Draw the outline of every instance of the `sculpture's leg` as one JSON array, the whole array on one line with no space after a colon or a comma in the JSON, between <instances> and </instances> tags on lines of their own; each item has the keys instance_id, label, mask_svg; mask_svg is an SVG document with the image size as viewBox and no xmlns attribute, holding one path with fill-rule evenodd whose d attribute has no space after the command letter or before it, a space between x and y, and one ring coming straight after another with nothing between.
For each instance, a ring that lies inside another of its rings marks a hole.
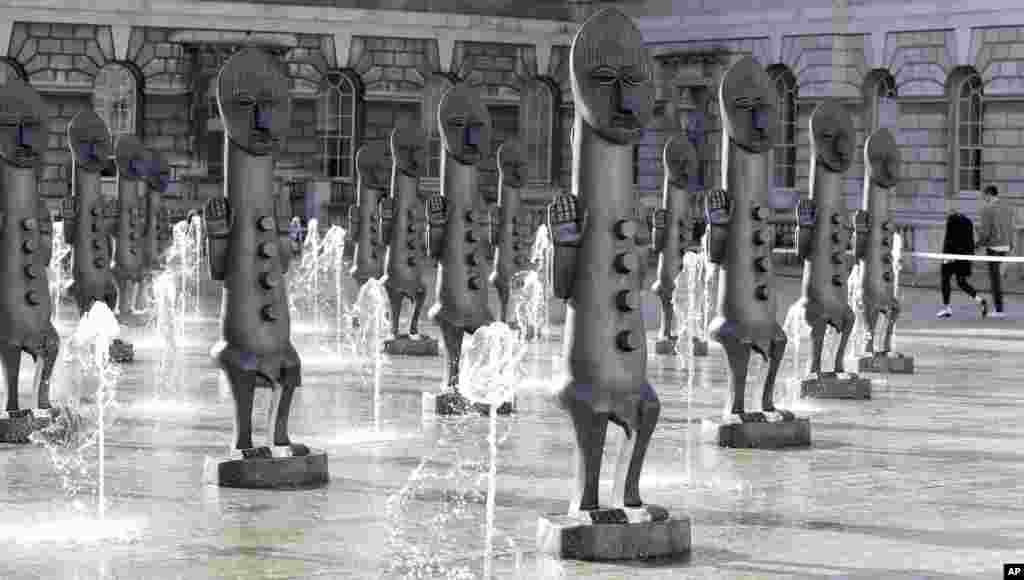
<instances>
[{"instance_id":1,"label":"sculpture's leg","mask_svg":"<svg viewBox=\"0 0 1024 580\"><path fill-rule=\"evenodd\" d=\"M5 345L0 348L0 357L2 357L2 362L5 378L6 376L7 398L6 411L10 412L19 410L18 384L19 380L21 356L21 349L16 346Z\"/></svg>"},{"instance_id":2,"label":"sculpture's leg","mask_svg":"<svg viewBox=\"0 0 1024 580\"><path fill-rule=\"evenodd\" d=\"M292 456L304 456L309 454L309 448L302 444L293 443L290 439L288 425L295 386L284 386L279 383L274 383L268 414L268 445L275 447L288 447Z\"/></svg>"},{"instance_id":3,"label":"sculpture's leg","mask_svg":"<svg viewBox=\"0 0 1024 580\"><path fill-rule=\"evenodd\" d=\"M395 338L399 336L400 317L401 313L403 298L404 298L402 293L396 289L388 287L387 292L390 306L391 318L391 337Z\"/></svg>"},{"instance_id":4,"label":"sculpture's leg","mask_svg":"<svg viewBox=\"0 0 1024 580\"><path fill-rule=\"evenodd\" d=\"M672 293L669 289L661 288L658 293L661 304L661 325L659 337L660 340L670 340L674 337L673 329L675 311L672 301Z\"/></svg>"},{"instance_id":5,"label":"sculpture's leg","mask_svg":"<svg viewBox=\"0 0 1024 580\"><path fill-rule=\"evenodd\" d=\"M413 298L413 308L410 319L409 332L410 337L419 337L418 326L421 313L427 297L427 291L424 289L417 292Z\"/></svg>"},{"instance_id":6,"label":"sculpture's leg","mask_svg":"<svg viewBox=\"0 0 1024 580\"><path fill-rule=\"evenodd\" d=\"M235 406L235 449L243 452L253 449L252 430L252 415L254 395L257 384L265 380L257 377L252 372L248 372L229 364L221 363L221 367L230 386ZM260 452L269 455L269 449Z\"/></svg>"},{"instance_id":7,"label":"sculpture's leg","mask_svg":"<svg viewBox=\"0 0 1024 580\"><path fill-rule=\"evenodd\" d=\"M35 383L35 389L37 404L37 409L51 409L50 394L50 385L53 372L59 353L59 335L52 322L44 332L43 349L36 356Z\"/></svg>"},{"instance_id":8,"label":"sculpture's leg","mask_svg":"<svg viewBox=\"0 0 1024 580\"><path fill-rule=\"evenodd\" d=\"M721 343L726 354L729 367L730 384L732 395L732 413L745 421L757 421L759 413L745 413L745 389L748 371L748 366L751 354L751 345L743 343L734 337L730 336L716 336L717 340Z\"/></svg>"},{"instance_id":9,"label":"sculpture's leg","mask_svg":"<svg viewBox=\"0 0 1024 580\"><path fill-rule=\"evenodd\" d=\"M838 374L845 373L845 355L849 340L852 334L856 320L855 314L851 308L845 311L839 327L837 329L840 338L835 356L834 371Z\"/></svg>"},{"instance_id":10,"label":"sculpture's leg","mask_svg":"<svg viewBox=\"0 0 1024 580\"><path fill-rule=\"evenodd\" d=\"M639 491L639 482L646 453L654 430L660 415L660 402L651 384L645 384L642 389L641 398L636 404L634 411L635 431L631 433L627 424L614 416L610 419L624 429L627 437L626 442L620 449L620 455L617 460L616 477L613 487L614 499L623 501L625 507L639 507L643 504Z\"/></svg>"},{"instance_id":11,"label":"sculpture's leg","mask_svg":"<svg viewBox=\"0 0 1024 580\"><path fill-rule=\"evenodd\" d=\"M464 335L464 329L460 327L455 326L448 322L438 318L438 324L441 331L446 353L446 361L445 386L455 390L458 385L462 344Z\"/></svg>"},{"instance_id":12,"label":"sculpture's leg","mask_svg":"<svg viewBox=\"0 0 1024 580\"><path fill-rule=\"evenodd\" d=\"M512 326L512 321L509 320L508 311L511 291L507 284L498 283L494 285L499 299L500 321Z\"/></svg>"},{"instance_id":13,"label":"sculpture's leg","mask_svg":"<svg viewBox=\"0 0 1024 580\"><path fill-rule=\"evenodd\" d=\"M588 385L581 385L571 380L558 395L559 406L569 414L572 421L576 439L575 459L576 463L576 479L573 500L569 510L576 509L582 511L599 509L599 482L604 446L609 418L609 413L599 413L594 410L590 399L595 387Z\"/></svg>"},{"instance_id":14,"label":"sculpture's leg","mask_svg":"<svg viewBox=\"0 0 1024 580\"><path fill-rule=\"evenodd\" d=\"M103 296L103 300L112 311L116 311L118 296L118 292L116 282L110 281L107 286Z\"/></svg>"},{"instance_id":15,"label":"sculpture's leg","mask_svg":"<svg viewBox=\"0 0 1024 580\"><path fill-rule=\"evenodd\" d=\"M774 393L777 376L787 348L788 340L784 332L779 328L774 340L770 341L767 356L768 369L762 391L762 409L767 412L776 412L782 415L785 420L793 420L795 416L791 412L776 408L774 404Z\"/></svg>"},{"instance_id":16,"label":"sculpture's leg","mask_svg":"<svg viewBox=\"0 0 1024 580\"><path fill-rule=\"evenodd\" d=\"M863 317L865 324L865 330L863 352L866 355L872 355L875 351L875 335L877 328L879 313L878 309L866 305L863 313Z\"/></svg>"},{"instance_id":17,"label":"sculpture's leg","mask_svg":"<svg viewBox=\"0 0 1024 580\"><path fill-rule=\"evenodd\" d=\"M882 352L887 353L892 352L892 339L895 325L901 313L901 308L899 304L894 302L886 312L886 326L883 338L883 345Z\"/></svg>"},{"instance_id":18,"label":"sculpture's leg","mask_svg":"<svg viewBox=\"0 0 1024 580\"><path fill-rule=\"evenodd\" d=\"M129 290L128 295L128 308L130 313L135 314L139 312L138 303L140 287L140 282L132 280L128 282L128 286Z\"/></svg>"},{"instance_id":19,"label":"sculpture's leg","mask_svg":"<svg viewBox=\"0 0 1024 580\"><path fill-rule=\"evenodd\" d=\"M127 303L128 285L129 284L127 280L122 280L119 282L115 282L116 294L114 302L115 303L112 309L117 315L125 314L127 310L126 303Z\"/></svg>"},{"instance_id":20,"label":"sculpture's leg","mask_svg":"<svg viewBox=\"0 0 1024 580\"><path fill-rule=\"evenodd\" d=\"M823 352L824 340L827 330L828 325L822 317L807 321L811 328L810 336L811 346L811 355L808 368L807 375L818 375L821 371L821 364Z\"/></svg>"}]
</instances>

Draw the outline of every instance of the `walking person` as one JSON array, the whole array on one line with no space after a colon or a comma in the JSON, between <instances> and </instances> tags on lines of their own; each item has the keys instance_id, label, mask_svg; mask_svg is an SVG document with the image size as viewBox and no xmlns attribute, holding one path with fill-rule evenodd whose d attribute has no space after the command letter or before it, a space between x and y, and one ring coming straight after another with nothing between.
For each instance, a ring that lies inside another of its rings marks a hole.
<instances>
[{"instance_id":1,"label":"walking person","mask_svg":"<svg viewBox=\"0 0 1024 580\"><path fill-rule=\"evenodd\" d=\"M979 305L982 318L988 314L988 303L980 297L969 281L972 271L972 263L967 260L945 260L941 266L941 288L943 307L936 315L940 318L948 318L953 314L950 306L951 290L951 279L955 276L958 287ZM973 222L966 216L959 212L953 212L947 219L944 238L943 253L950 254L973 255L975 251L975 243Z\"/></svg>"},{"instance_id":2,"label":"walking person","mask_svg":"<svg viewBox=\"0 0 1024 580\"><path fill-rule=\"evenodd\" d=\"M1011 209L1003 206L999 198L999 192L995 186L990 185L985 188L983 195L984 206L981 211L981 218L980 227L978 232L977 245L986 248L986 255L990 256L1003 257L1007 256L1011 249L1011 242L1013 231L1013 213ZM1002 284L1001 261L988 262L989 275L993 300L994 312L990 315L994 318L1005 317Z\"/></svg>"}]
</instances>

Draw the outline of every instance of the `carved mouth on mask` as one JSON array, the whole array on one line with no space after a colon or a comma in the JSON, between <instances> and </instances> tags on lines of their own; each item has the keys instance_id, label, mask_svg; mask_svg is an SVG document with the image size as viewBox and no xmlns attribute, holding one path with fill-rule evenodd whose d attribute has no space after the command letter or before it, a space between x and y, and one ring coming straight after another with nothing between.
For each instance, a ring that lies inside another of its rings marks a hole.
<instances>
[{"instance_id":1,"label":"carved mouth on mask","mask_svg":"<svg viewBox=\"0 0 1024 580\"><path fill-rule=\"evenodd\" d=\"M269 131L262 129L253 129L251 132L251 139L254 144L262 145L266 145L271 143L272 139Z\"/></svg>"}]
</instances>

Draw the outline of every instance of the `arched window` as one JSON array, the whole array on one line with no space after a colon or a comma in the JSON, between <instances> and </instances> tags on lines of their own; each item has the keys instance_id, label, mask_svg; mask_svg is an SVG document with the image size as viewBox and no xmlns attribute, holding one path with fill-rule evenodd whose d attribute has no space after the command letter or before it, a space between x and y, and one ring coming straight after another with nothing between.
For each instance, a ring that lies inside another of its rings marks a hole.
<instances>
[{"instance_id":1,"label":"arched window","mask_svg":"<svg viewBox=\"0 0 1024 580\"><path fill-rule=\"evenodd\" d=\"M796 78L788 68L781 66L771 72L774 79L777 93L778 135L774 150L774 186L785 188L796 188L796 173L797 145L796 140L797 118L796 105L797 87Z\"/></svg>"},{"instance_id":2,"label":"arched window","mask_svg":"<svg viewBox=\"0 0 1024 580\"><path fill-rule=\"evenodd\" d=\"M320 143L319 165L322 176L332 179L351 179L353 175L357 121L357 90L354 82L345 74L339 71L332 71L325 76L319 98L318 132Z\"/></svg>"},{"instance_id":3,"label":"arched window","mask_svg":"<svg viewBox=\"0 0 1024 580\"><path fill-rule=\"evenodd\" d=\"M103 67L95 76L93 95L93 106L98 115L105 120L111 135L115 140L118 136L127 134L132 135L138 135L137 113L139 89L136 78L132 71L120 64L110 63Z\"/></svg>"},{"instance_id":4,"label":"arched window","mask_svg":"<svg viewBox=\"0 0 1024 580\"><path fill-rule=\"evenodd\" d=\"M956 114L957 126L957 159L958 190L963 191L977 191L981 189L983 110L982 79L976 74L971 74L962 81L957 92L957 110Z\"/></svg>"},{"instance_id":5,"label":"arched window","mask_svg":"<svg viewBox=\"0 0 1024 580\"><path fill-rule=\"evenodd\" d=\"M554 97L552 87L546 82L540 79L533 79L526 82L523 88L521 99L519 126L523 138L525 159L528 169L528 180L535 182L551 183L552 178L553 157L552 152L552 138L554 123Z\"/></svg>"}]
</instances>

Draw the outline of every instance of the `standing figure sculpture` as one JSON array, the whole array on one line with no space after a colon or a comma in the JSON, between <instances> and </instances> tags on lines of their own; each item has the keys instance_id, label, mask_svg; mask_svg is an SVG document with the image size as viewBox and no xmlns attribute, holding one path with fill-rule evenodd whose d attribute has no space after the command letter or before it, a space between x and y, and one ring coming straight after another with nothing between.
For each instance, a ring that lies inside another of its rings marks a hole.
<instances>
[{"instance_id":1,"label":"standing figure sculpture","mask_svg":"<svg viewBox=\"0 0 1024 580\"><path fill-rule=\"evenodd\" d=\"M145 203L145 213L143 239L142 267L144 272L142 296L145 304L156 304L155 284L158 271L163 269L163 254L172 237L169 211L163 207L162 200L168 186L170 174L166 159L156 150L148 148L145 150L147 161L145 176L147 183Z\"/></svg>"},{"instance_id":2,"label":"standing figure sculpture","mask_svg":"<svg viewBox=\"0 0 1024 580\"><path fill-rule=\"evenodd\" d=\"M117 313L121 315L138 313L137 304L140 284L143 276L143 261L145 217L143 211L148 185L149 160L146 151L136 137L122 134L115 143L115 160L117 171L118 195L118 217L115 227L114 260L113 273L118 286Z\"/></svg>"},{"instance_id":3,"label":"standing figure sculpture","mask_svg":"<svg viewBox=\"0 0 1024 580\"><path fill-rule=\"evenodd\" d=\"M73 296L81 315L85 314L96 300L105 302L111 310L115 309L117 296L116 285L110 262L112 254L109 232L110 204L104 201L100 187L101 172L111 153L109 132L103 120L92 110L84 110L76 115L68 124L68 139L73 165L73 195L62 201L65 241L73 247L73 282L69 292Z\"/></svg>"},{"instance_id":4,"label":"standing figure sculpture","mask_svg":"<svg viewBox=\"0 0 1024 580\"><path fill-rule=\"evenodd\" d=\"M849 304L846 283L849 273L848 251L852 231L848 221L844 190L845 176L853 160L854 130L849 113L836 101L828 100L817 106L810 117L809 126L811 141L810 198L799 200L796 212L796 247L798 259L803 261L802 293L794 307L810 328L811 349L807 377L801 384L801 395L828 398L870 398L870 381L845 373L844 362L847 345L857 318ZM823 348L827 329L832 326L840 337L835 353L833 373L822 373Z\"/></svg>"},{"instance_id":5,"label":"standing figure sculpture","mask_svg":"<svg viewBox=\"0 0 1024 580\"><path fill-rule=\"evenodd\" d=\"M632 179L633 152L654 112L653 62L634 23L617 9L602 9L584 22L575 36L570 53L570 77L574 102L572 193L558 195L549 206L548 216L553 245L553 289L556 297L567 300L564 336L567 381L557 393L557 404L569 415L575 432L576 479L568 515L541 517L538 533L539 551L580 559L630 559L689 551L689 519L672 519L663 507L643 503L638 486L644 461L660 412L660 401L647 376L647 348L641 301L650 233L640 215ZM617 462L611 502L599 503L599 479L609 421L626 432ZM609 541L609 536L630 536L629 540Z\"/></svg>"},{"instance_id":6,"label":"standing figure sculpture","mask_svg":"<svg viewBox=\"0 0 1024 580\"><path fill-rule=\"evenodd\" d=\"M381 202L386 195L391 168L385 144L378 142L373 142L359 147L355 157L357 172L357 203L349 208L349 230L353 236L354 250L350 274L360 287L370 279L380 278L384 272L384 238L381 231Z\"/></svg>"},{"instance_id":7,"label":"standing figure sculpture","mask_svg":"<svg viewBox=\"0 0 1024 580\"><path fill-rule=\"evenodd\" d=\"M810 445L809 422L775 406L774 398L776 378L787 346L787 337L776 318L775 281L772 260L773 233L770 223L769 182L772 171L770 156L778 128L777 124L775 88L762 66L751 57L744 57L732 65L722 77L719 94L723 132L723 177L726 189L709 191L706 200L707 239L709 262L719 265L717 313L709 326L709 337L723 346L728 362L732 400L730 422L719 429L719 445L731 447L770 447ZM767 370L761 398L761 412L746 412L745 395L749 361L753 351L766 358Z\"/></svg>"},{"instance_id":8,"label":"standing figure sculpture","mask_svg":"<svg viewBox=\"0 0 1024 580\"><path fill-rule=\"evenodd\" d=\"M328 480L326 455L290 440L289 419L295 389L301 385L301 361L291 339L285 275L292 259L293 245L289 235L290 205L285 195L274 193L273 169L280 138L289 126L288 81L280 65L260 49L245 48L228 59L221 68L216 83L218 108L225 130L225 197L208 200L204 213L211 278L223 282L223 304L221 310L222 339L210 352L228 381L235 403L235 434L233 459L208 466L207 478L224 487L270 487L323 484ZM252 415L255 390L264 386L272 389L266 446L254 446L252 436Z\"/></svg>"},{"instance_id":9,"label":"standing figure sculpture","mask_svg":"<svg viewBox=\"0 0 1024 580\"><path fill-rule=\"evenodd\" d=\"M862 206L854 215L853 245L860 272L860 295L857 300L865 329L864 354L859 360L859 371L865 372L914 373L914 359L892 351L892 334L901 309L896 292L892 246L895 228L891 220L890 195L899 179L900 153L892 135L887 129L880 129L869 135L864 147L865 175ZM876 335L879 315L885 315L886 325L880 341Z\"/></svg>"},{"instance_id":10,"label":"standing figure sculpture","mask_svg":"<svg viewBox=\"0 0 1024 580\"><path fill-rule=\"evenodd\" d=\"M0 227L0 270L3 274L3 294L0 300L0 344L7 396L5 412L0 414L0 443L27 443L29 433L51 415L50 381L59 350L59 336L51 320L53 306L49 289L48 271L52 252L53 227L49 211L38 192L37 176L46 146L45 121L48 117L48 110L38 93L19 79L9 79L0 89ZM33 357L35 364L34 388L36 413L31 409L21 409L19 403L19 376L23 351Z\"/></svg>"},{"instance_id":11,"label":"standing figure sculpture","mask_svg":"<svg viewBox=\"0 0 1024 580\"><path fill-rule=\"evenodd\" d=\"M449 89L441 98L438 109L438 119L443 151L441 162L441 193L430 197L427 202L429 253L438 262L435 304L428 313L440 328L445 348L446 366L443 392L434 398L434 411L439 414L459 414L469 410L468 402L458 390L463 335L495 321L488 304L487 277L489 249L489 218L478 182L478 166L489 155L491 144L491 118L475 89L462 84ZM498 413L506 414L512 411L508 403L499 406ZM473 405L481 413L489 412L487 405Z\"/></svg>"},{"instance_id":12,"label":"standing figure sculpture","mask_svg":"<svg viewBox=\"0 0 1024 580\"><path fill-rule=\"evenodd\" d=\"M509 304L513 279L517 274L527 272L531 267L531 257L533 234L531 215L522 209L520 199L526 165L522 155L519 142L514 140L508 140L498 147L496 156L499 172L497 221L493 229L492 244L496 248L494 266L489 281L496 289L499 301L501 321L511 325L515 322L509 318ZM526 333L530 329L521 329Z\"/></svg>"},{"instance_id":13,"label":"standing figure sculpture","mask_svg":"<svg viewBox=\"0 0 1024 580\"><path fill-rule=\"evenodd\" d=\"M425 167L425 152L426 138L418 127L407 125L392 129L390 137L392 160L390 198L382 201L382 235L387 245L383 283L388 293L391 316L391 336L385 343L385 351L390 354L438 356L438 344L436 340L419 332L419 320L426 299L430 273L427 267L425 198L420 195L419 180ZM407 298L413 305L407 335L398 334L403 303Z\"/></svg>"},{"instance_id":14,"label":"standing figure sculpture","mask_svg":"<svg viewBox=\"0 0 1024 580\"><path fill-rule=\"evenodd\" d=\"M653 250L658 256L658 267L656 280L651 289L658 296L661 304L661 326L655 349L658 354L673 354L677 352L676 317L687 315L674 311L673 295L677 291L676 280L683 268L685 255L691 245L694 228L694 208L690 207L692 194L688 187L698 168L696 151L685 135L675 135L667 141L663 150L664 180L662 206L654 211L653 218ZM696 336L690 336L690 344L683 346L698 356L706 354L706 344Z\"/></svg>"}]
</instances>

